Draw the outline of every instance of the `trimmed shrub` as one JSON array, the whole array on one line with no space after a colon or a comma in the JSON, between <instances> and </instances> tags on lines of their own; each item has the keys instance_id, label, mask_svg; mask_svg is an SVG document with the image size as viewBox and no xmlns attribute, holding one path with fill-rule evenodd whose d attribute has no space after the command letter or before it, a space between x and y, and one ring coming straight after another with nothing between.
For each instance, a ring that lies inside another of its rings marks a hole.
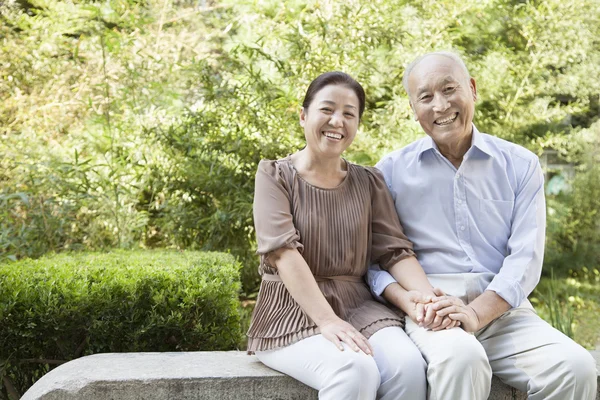
<instances>
[{"instance_id":1,"label":"trimmed shrub","mask_svg":"<svg viewBox=\"0 0 600 400\"><path fill-rule=\"evenodd\" d=\"M0 379L5 396L10 391L22 393L53 366L78 357L95 353L110 352L223 350L234 349L241 339L238 293L240 289L239 275L240 265L232 256L223 253L163 251L117 251L109 253L80 253L64 254L0 265Z\"/></svg>"}]
</instances>

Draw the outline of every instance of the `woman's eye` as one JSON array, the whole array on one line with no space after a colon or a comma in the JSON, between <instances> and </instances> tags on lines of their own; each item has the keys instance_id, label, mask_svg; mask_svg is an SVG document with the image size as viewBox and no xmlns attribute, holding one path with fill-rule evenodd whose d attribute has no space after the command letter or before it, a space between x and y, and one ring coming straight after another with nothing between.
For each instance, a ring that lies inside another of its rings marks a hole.
<instances>
[{"instance_id":1,"label":"woman's eye","mask_svg":"<svg viewBox=\"0 0 600 400\"><path fill-rule=\"evenodd\" d=\"M419 98L420 101L425 101L430 99L431 97L431 95L427 94L428 95L424 95Z\"/></svg>"},{"instance_id":2,"label":"woman's eye","mask_svg":"<svg viewBox=\"0 0 600 400\"><path fill-rule=\"evenodd\" d=\"M326 113L330 113L333 111L329 108L322 108L321 111Z\"/></svg>"},{"instance_id":3,"label":"woman's eye","mask_svg":"<svg viewBox=\"0 0 600 400\"><path fill-rule=\"evenodd\" d=\"M352 113L346 112L345 115L352 118L354 117L354 114Z\"/></svg>"}]
</instances>

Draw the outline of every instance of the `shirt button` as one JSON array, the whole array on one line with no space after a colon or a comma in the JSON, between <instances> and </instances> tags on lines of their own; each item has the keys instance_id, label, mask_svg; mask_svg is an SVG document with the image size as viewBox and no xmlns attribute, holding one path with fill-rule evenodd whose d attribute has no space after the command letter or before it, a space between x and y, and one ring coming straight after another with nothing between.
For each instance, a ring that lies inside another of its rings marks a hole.
<instances>
[{"instance_id":1,"label":"shirt button","mask_svg":"<svg viewBox=\"0 0 600 400\"><path fill-rule=\"evenodd\" d=\"M457 202L459 205L462 204L462 200L460 199L458 199Z\"/></svg>"},{"instance_id":2,"label":"shirt button","mask_svg":"<svg viewBox=\"0 0 600 400\"><path fill-rule=\"evenodd\" d=\"M466 229L465 226L461 226L460 229L462 231L464 231Z\"/></svg>"},{"instance_id":3,"label":"shirt button","mask_svg":"<svg viewBox=\"0 0 600 400\"><path fill-rule=\"evenodd\" d=\"M461 174L459 173L458 172L455 176L455 179L457 179L461 178Z\"/></svg>"}]
</instances>

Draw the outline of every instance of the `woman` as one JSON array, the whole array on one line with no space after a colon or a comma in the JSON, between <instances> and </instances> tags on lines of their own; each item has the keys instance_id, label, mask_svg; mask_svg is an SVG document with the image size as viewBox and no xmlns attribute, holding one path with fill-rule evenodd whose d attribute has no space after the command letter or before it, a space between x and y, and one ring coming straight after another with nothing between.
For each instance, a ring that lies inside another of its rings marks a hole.
<instances>
[{"instance_id":1,"label":"woman","mask_svg":"<svg viewBox=\"0 0 600 400\"><path fill-rule=\"evenodd\" d=\"M300 115L300 124L304 129L307 147L281 160L261 160L256 177L254 216L263 279L248 334L249 340L248 350L266 365L289 375L318 390L320 399L426 399L426 365L421 355L402 329L404 316L374 301L363 279L370 262L378 262L383 269L388 269L404 288L433 296L433 291L414 255L411 244L402 232L390 195L381 175L377 170L352 164L340 157L354 139L365 105L364 89L353 78L341 72L330 72L317 77L309 86ZM404 292L403 304L406 312L416 319L423 309L415 301L414 293ZM442 327L454 326L448 319Z\"/></svg>"}]
</instances>

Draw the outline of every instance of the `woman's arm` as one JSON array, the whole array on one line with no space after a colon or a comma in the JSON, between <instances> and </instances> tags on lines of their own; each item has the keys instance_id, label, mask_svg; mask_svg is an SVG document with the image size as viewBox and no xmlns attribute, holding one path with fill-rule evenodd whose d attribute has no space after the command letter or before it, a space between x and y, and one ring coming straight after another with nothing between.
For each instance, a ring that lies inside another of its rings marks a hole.
<instances>
[{"instance_id":1,"label":"woman's arm","mask_svg":"<svg viewBox=\"0 0 600 400\"><path fill-rule=\"evenodd\" d=\"M362 350L366 354L371 355L373 351L367 339L351 325L337 316L321 292L305 260L296 249L282 248L269 254L269 262L277 268L281 279L292 297L306 313L319 327L322 335L336 345L340 350L344 349L341 342L345 343L356 351Z\"/></svg>"},{"instance_id":2,"label":"woman's arm","mask_svg":"<svg viewBox=\"0 0 600 400\"><path fill-rule=\"evenodd\" d=\"M438 316L433 308L428 304L432 298L436 297L434 290L416 257L409 257L401 260L389 268L389 272L400 285L388 285L383 293L384 298L401 308L405 312L416 322L421 326L434 330L448 329L453 327L459 325L458 321L454 321L447 317Z\"/></svg>"}]
</instances>

